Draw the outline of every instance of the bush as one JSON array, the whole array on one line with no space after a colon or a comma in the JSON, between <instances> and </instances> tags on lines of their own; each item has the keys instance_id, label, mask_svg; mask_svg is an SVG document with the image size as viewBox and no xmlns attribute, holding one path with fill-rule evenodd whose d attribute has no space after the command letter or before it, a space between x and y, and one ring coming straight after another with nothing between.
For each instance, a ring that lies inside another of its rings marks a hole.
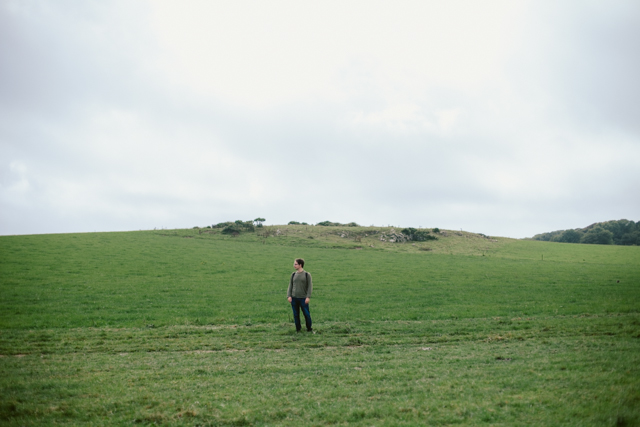
<instances>
[{"instance_id":1,"label":"bush","mask_svg":"<svg viewBox=\"0 0 640 427\"><path fill-rule=\"evenodd\" d=\"M222 229L222 234L239 234L242 230L243 229L239 226L235 224L231 224Z\"/></svg>"},{"instance_id":2,"label":"bush","mask_svg":"<svg viewBox=\"0 0 640 427\"><path fill-rule=\"evenodd\" d=\"M342 224L337 222L324 221L322 222L318 223L315 225L322 226L342 226L353 227L357 227L360 225L356 224L358 223L352 222L346 224Z\"/></svg>"},{"instance_id":3,"label":"bush","mask_svg":"<svg viewBox=\"0 0 640 427\"><path fill-rule=\"evenodd\" d=\"M222 228L222 234L231 234L245 232L254 232L255 228L252 221L247 221L237 220L234 222L227 222L219 223L213 226L213 228Z\"/></svg>"},{"instance_id":4,"label":"bush","mask_svg":"<svg viewBox=\"0 0 640 427\"><path fill-rule=\"evenodd\" d=\"M255 231L255 228L253 224L253 221L246 221L236 220L234 224L244 230L242 231L247 231L251 232Z\"/></svg>"},{"instance_id":5,"label":"bush","mask_svg":"<svg viewBox=\"0 0 640 427\"><path fill-rule=\"evenodd\" d=\"M224 228L228 226L233 224L232 222L226 221L228 222L223 222L210 226L213 228Z\"/></svg>"},{"instance_id":6,"label":"bush","mask_svg":"<svg viewBox=\"0 0 640 427\"><path fill-rule=\"evenodd\" d=\"M408 240L413 241L421 241L438 240L437 237L430 235L428 230L418 230L414 228L406 228L402 230L402 234L406 236Z\"/></svg>"},{"instance_id":7,"label":"bush","mask_svg":"<svg viewBox=\"0 0 640 427\"><path fill-rule=\"evenodd\" d=\"M287 224L290 225L300 225L300 222L295 221L291 221Z\"/></svg>"}]
</instances>

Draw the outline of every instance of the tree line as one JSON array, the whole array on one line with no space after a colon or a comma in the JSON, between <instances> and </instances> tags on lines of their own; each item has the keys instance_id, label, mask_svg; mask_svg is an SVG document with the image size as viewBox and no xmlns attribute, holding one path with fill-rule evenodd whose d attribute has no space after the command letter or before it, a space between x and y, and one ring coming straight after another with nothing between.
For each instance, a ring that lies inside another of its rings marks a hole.
<instances>
[{"instance_id":1,"label":"tree line","mask_svg":"<svg viewBox=\"0 0 640 427\"><path fill-rule=\"evenodd\" d=\"M564 230L560 230L538 234L532 237L534 240L569 243L598 244L633 245L640 245L640 221L636 222L624 219L595 223L583 228Z\"/></svg>"}]
</instances>

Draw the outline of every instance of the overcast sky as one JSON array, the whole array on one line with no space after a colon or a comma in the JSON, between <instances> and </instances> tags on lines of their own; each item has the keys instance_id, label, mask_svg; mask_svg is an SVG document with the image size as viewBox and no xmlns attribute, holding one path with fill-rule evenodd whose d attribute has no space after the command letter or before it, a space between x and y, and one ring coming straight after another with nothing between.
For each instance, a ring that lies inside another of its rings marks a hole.
<instances>
[{"instance_id":1,"label":"overcast sky","mask_svg":"<svg viewBox=\"0 0 640 427\"><path fill-rule=\"evenodd\" d=\"M270 1L58 1L0 0L0 235L202 227L227 220L265 218L267 224L329 221L466 230L495 236L522 237L614 219L640 219L640 1Z\"/></svg>"}]
</instances>

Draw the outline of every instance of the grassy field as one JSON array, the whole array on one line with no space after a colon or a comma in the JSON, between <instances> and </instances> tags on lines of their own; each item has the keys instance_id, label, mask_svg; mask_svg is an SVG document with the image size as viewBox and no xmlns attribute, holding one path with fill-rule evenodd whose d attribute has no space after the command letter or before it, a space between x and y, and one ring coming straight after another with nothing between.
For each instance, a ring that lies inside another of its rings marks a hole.
<instances>
[{"instance_id":1,"label":"grassy field","mask_svg":"<svg viewBox=\"0 0 640 427\"><path fill-rule=\"evenodd\" d=\"M392 228L356 227L272 226L235 237L222 235L217 229L204 229L0 237L0 422L4 425L115 425L146 424L219 426L232 425L577 425L640 426L640 247L577 245L507 239L449 230L439 233L436 242L389 243ZM295 334L285 293L294 257L305 257L315 285L311 306L316 334Z\"/></svg>"}]
</instances>

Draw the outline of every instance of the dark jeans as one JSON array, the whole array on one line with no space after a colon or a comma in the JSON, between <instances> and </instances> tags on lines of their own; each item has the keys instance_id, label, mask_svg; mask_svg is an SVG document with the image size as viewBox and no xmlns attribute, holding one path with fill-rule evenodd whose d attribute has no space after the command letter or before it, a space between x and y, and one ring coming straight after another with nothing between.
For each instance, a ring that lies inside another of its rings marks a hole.
<instances>
[{"instance_id":1,"label":"dark jeans","mask_svg":"<svg viewBox=\"0 0 640 427\"><path fill-rule=\"evenodd\" d=\"M305 318L306 327L308 331L312 331L312 322L309 309L309 304L305 303L305 298L296 298L292 297L291 305L293 310L294 318L297 332L301 330L300 309L302 309L303 314Z\"/></svg>"}]
</instances>

